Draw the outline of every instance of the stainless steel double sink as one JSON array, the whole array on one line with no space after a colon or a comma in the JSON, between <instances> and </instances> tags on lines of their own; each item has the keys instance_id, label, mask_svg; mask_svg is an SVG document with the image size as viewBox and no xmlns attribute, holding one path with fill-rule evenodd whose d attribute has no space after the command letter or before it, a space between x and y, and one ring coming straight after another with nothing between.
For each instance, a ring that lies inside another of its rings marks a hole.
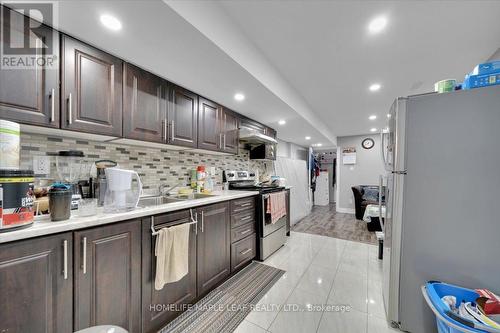
<instances>
[{"instance_id":1,"label":"stainless steel double sink","mask_svg":"<svg viewBox=\"0 0 500 333\"><path fill-rule=\"evenodd\" d=\"M186 195L164 196L152 196L144 197L139 200L138 207L148 207L161 205L171 203L200 199L213 197L217 195L210 194L198 193Z\"/></svg>"}]
</instances>

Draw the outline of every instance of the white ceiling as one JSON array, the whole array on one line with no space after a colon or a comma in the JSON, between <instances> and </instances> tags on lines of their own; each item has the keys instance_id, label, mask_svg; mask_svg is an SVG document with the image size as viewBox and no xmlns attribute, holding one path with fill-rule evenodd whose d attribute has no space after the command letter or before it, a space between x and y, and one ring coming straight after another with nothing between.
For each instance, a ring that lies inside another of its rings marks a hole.
<instances>
[{"instance_id":1,"label":"white ceiling","mask_svg":"<svg viewBox=\"0 0 500 333\"><path fill-rule=\"evenodd\" d=\"M217 1L243 32L278 70L300 93L318 116L339 136L365 134L373 127L380 129L385 126L385 117L392 102L396 97L427 92L433 90L433 83L441 79L454 78L460 80L478 63L486 61L500 46L500 1L259 1ZM370 21L377 16L387 16L388 24L383 34L370 35L367 28ZM369 93L368 86L377 81L383 86L378 93ZM376 122L368 120L369 115L378 115Z\"/></svg>"},{"instance_id":2,"label":"white ceiling","mask_svg":"<svg viewBox=\"0 0 500 333\"><path fill-rule=\"evenodd\" d=\"M59 1L59 25L60 29L257 120L277 129L279 138L304 146L318 142L327 147L336 145L336 136L365 134L373 127L382 128L385 124L385 114L395 97L431 91L435 81L445 78L461 78L476 64L489 58L500 45L500 1L434 1L430 2L404 1L249 1L188 1ZM368 21L379 15L386 15L389 23L386 30L378 35L368 35L367 30ZM117 33L106 30L99 22L99 16L104 13L112 14L122 21L123 29ZM377 93L369 93L368 86L374 82L380 82L383 88ZM234 102L233 94L242 91L247 96L243 103ZM379 117L375 122L367 119L372 113ZM278 119L286 119L287 125L277 125ZM305 141L304 136L311 136L313 140Z\"/></svg>"}]
</instances>

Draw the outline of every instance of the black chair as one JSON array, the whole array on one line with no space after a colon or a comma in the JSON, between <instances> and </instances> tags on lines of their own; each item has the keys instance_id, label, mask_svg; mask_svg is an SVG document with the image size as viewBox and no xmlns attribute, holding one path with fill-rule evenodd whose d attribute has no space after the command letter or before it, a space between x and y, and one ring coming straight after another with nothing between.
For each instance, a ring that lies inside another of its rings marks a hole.
<instances>
[{"instance_id":1,"label":"black chair","mask_svg":"<svg viewBox=\"0 0 500 333\"><path fill-rule=\"evenodd\" d=\"M377 205L379 204L379 186L373 185L360 185L358 186L353 186L352 189L354 197L355 209L355 215L357 220L362 220L366 209L366 206L370 204ZM385 203L385 198L382 196L382 202Z\"/></svg>"}]
</instances>

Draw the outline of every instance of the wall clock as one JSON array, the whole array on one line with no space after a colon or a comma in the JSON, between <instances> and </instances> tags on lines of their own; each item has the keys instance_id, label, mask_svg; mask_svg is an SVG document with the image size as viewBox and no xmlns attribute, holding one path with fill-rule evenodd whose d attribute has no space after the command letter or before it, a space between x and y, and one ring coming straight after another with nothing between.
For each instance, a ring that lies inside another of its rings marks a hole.
<instances>
[{"instance_id":1,"label":"wall clock","mask_svg":"<svg viewBox=\"0 0 500 333\"><path fill-rule=\"evenodd\" d=\"M370 138L367 138L362 141L362 147L365 149L369 149L373 148L374 144L374 140Z\"/></svg>"}]
</instances>

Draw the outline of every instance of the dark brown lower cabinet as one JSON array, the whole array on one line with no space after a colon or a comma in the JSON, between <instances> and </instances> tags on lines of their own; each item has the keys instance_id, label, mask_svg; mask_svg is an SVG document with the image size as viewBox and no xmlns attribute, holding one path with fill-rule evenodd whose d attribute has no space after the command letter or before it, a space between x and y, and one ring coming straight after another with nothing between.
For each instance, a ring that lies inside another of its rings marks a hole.
<instances>
[{"instance_id":1,"label":"dark brown lower cabinet","mask_svg":"<svg viewBox=\"0 0 500 333\"><path fill-rule=\"evenodd\" d=\"M141 317L140 313L141 259L141 220L134 220L94 228L74 233L74 330L80 330L91 326L107 324L120 326L131 332L140 332ZM71 312L70 307L66 311Z\"/></svg>"},{"instance_id":2,"label":"dark brown lower cabinet","mask_svg":"<svg viewBox=\"0 0 500 333\"><path fill-rule=\"evenodd\" d=\"M230 228L229 202L226 202L202 207L198 209L198 221L197 268L197 275L198 295L200 296L206 293L225 279L230 273L230 264L231 260L230 249L231 241Z\"/></svg>"},{"instance_id":3,"label":"dark brown lower cabinet","mask_svg":"<svg viewBox=\"0 0 500 333\"><path fill-rule=\"evenodd\" d=\"M165 285L162 290L156 290L154 285L156 270L155 245L155 236L152 236L150 227L152 218L144 218L142 224L142 317L142 333L156 332L166 324L187 309L187 305L191 303L197 297L196 272L196 246L197 242L196 233L196 225L191 225L190 229L189 252L189 269L188 274L179 281ZM156 230L182 223L188 223L191 221L189 209L172 213L154 216L153 219Z\"/></svg>"},{"instance_id":4,"label":"dark brown lower cabinet","mask_svg":"<svg viewBox=\"0 0 500 333\"><path fill-rule=\"evenodd\" d=\"M73 288L72 252L72 233L64 233L58 235L32 239L0 245L0 332L59 333L73 332L72 292Z\"/></svg>"}]
</instances>

